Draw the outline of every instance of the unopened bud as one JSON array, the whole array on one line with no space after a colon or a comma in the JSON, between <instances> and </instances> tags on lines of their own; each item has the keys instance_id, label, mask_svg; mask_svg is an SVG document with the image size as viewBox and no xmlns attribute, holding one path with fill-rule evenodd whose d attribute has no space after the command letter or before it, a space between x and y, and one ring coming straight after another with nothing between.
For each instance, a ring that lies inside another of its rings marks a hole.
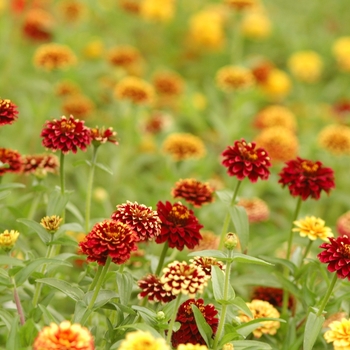
<instances>
[{"instance_id":1,"label":"unopened bud","mask_svg":"<svg viewBox=\"0 0 350 350\"><path fill-rule=\"evenodd\" d=\"M60 224L62 220L63 219L58 216L54 215L50 216L46 216L41 219L40 223L45 229L51 233L55 233L59 227Z\"/></svg>"},{"instance_id":2,"label":"unopened bud","mask_svg":"<svg viewBox=\"0 0 350 350\"><path fill-rule=\"evenodd\" d=\"M231 232L227 233L225 238L224 245L228 250L232 250L233 249L237 246L238 242L238 240L237 235Z\"/></svg>"},{"instance_id":3,"label":"unopened bud","mask_svg":"<svg viewBox=\"0 0 350 350\"><path fill-rule=\"evenodd\" d=\"M156 319L159 321L161 321L165 320L165 313L161 311L159 311L158 313L157 311Z\"/></svg>"},{"instance_id":4,"label":"unopened bud","mask_svg":"<svg viewBox=\"0 0 350 350\"><path fill-rule=\"evenodd\" d=\"M234 350L234 348L233 344L229 343L225 343L227 344L224 344L222 350Z\"/></svg>"}]
</instances>

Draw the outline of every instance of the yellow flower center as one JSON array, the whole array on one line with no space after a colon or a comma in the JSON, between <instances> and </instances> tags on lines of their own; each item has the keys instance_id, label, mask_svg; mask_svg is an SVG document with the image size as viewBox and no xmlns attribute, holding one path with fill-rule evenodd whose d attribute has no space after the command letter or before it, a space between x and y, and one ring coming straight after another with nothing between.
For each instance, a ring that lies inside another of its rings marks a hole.
<instances>
[{"instance_id":1,"label":"yellow flower center","mask_svg":"<svg viewBox=\"0 0 350 350\"><path fill-rule=\"evenodd\" d=\"M169 220L175 223L176 224L182 224L186 222L190 216L190 212L186 207L181 204L177 204L177 202L173 207L169 214Z\"/></svg>"},{"instance_id":2,"label":"yellow flower center","mask_svg":"<svg viewBox=\"0 0 350 350\"><path fill-rule=\"evenodd\" d=\"M308 174L312 174L316 172L318 170L319 166L318 164L311 161L303 161L301 164L302 169Z\"/></svg>"},{"instance_id":3,"label":"yellow flower center","mask_svg":"<svg viewBox=\"0 0 350 350\"><path fill-rule=\"evenodd\" d=\"M69 132L74 130L75 128L75 123L74 123L70 120L66 120L68 121L62 121L61 123L61 127L64 132Z\"/></svg>"},{"instance_id":4,"label":"yellow flower center","mask_svg":"<svg viewBox=\"0 0 350 350\"><path fill-rule=\"evenodd\" d=\"M257 153L253 150L249 150L247 149L247 145L244 143L239 143L238 146L238 148L241 154L244 159L250 161L254 161L258 159L258 157Z\"/></svg>"},{"instance_id":5,"label":"yellow flower center","mask_svg":"<svg viewBox=\"0 0 350 350\"><path fill-rule=\"evenodd\" d=\"M348 244L344 244L342 241L342 244L340 248L340 251L341 253L345 258L350 259L350 245Z\"/></svg>"}]
</instances>

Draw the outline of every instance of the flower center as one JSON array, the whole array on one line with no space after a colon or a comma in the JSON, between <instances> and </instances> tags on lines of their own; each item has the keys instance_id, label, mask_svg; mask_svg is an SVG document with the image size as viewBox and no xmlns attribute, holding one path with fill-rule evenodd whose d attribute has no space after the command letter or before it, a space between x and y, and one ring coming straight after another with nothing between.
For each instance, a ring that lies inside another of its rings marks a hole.
<instances>
[{"instance_id":1,"label":"flower center","mask_svg":"<svg viewBox=\"0 0 350 350\"><path fill-rule=\"evenodd\" d=\"M350 244L344 244L342 241L341 247L339 249L341 253L345 258L350 259Z\"/></svg>"},{"instance_id":2,"label":"flower center","mask_svg":"<svg viewBox=\"0 0 350 350\"><path fill-rule=\"evenodd\" d=\"M258 159L258 156L254 150L249 150L247 149L247 145L244 143L240 142L239 144L238 142L238 148L241 154L241 155L245 160L254 161Z\"/></svg>"},{"instance_id":3,"label":"flower center","mask_svg":"<svg viewBox=\"0 0 350 350\"><path fill-rule=\"evenodd\" d=\"M188 315L192 315L193 313L192 308L192 304L196 305L203 315L204 311L204 307L203 304L200 304L196 302L189 302L187 306L186 304L185 311Z\"/></svg>"},{"instance_id":4,"label":"flower center","mask_svg":"<svg viewBox=\"0 0 350 350\"><path fill-rule=\"evenodd\" d=\"M319 165L318 164L311 161L303 161L301 164L302 169L306 172L304 173L311 174L316 173L319 167Z\"/></svg>"},{"instance_id":5,"label":"flower center","mask_svg":"<svg viewBox=\"0 0 350 350\"><path fill-rule=\"evenodd\" d=\"M186 223L186 222L190 216L190 212L186 207L181 204L177 203L176 202L169 214L169 220L176 224L181 224L179 225Z\"/></svg>"},{"instance_id":6,"label":"flower center","mask_svg":"<svg viewBox=\"0 0 350 350\"><path fill-rule=\"evenodd\" d=\"M62 121L61 123L61 127L64 132L69 132L74 131L75 126L74 122L73 124L70 120L66 121Z\"/></svg>"}]
</instances>

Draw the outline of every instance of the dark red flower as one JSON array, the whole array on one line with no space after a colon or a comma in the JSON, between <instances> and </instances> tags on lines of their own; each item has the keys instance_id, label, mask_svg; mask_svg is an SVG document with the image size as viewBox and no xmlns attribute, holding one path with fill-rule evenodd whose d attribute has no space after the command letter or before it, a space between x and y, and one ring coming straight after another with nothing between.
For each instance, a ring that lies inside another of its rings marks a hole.
<instances>
[{"instance_id":1,"label":"dark red flower","mask_svg":"<svg viewBox=\"0 0 350 350\"><path fill-rule=\"evenodd\" d=\"M11 124L18 118L18 112L17 107L11 100L7 99L0 99L0 126Z\"/></svg>"},{"instance_id":2,"label":"dark red flower","mask_svg":"<svg viewBox=\"0 0 350 350\"><path fill-rule=\"evenodd\" d=\"M112 214L111 218L122 222L127 224L137 233L139 241L144 241L149 240L159 235L161 231L161 222L157 212L150 207L148 207L142 204L134 203L128 201L125 204L117 205L117 210Z\"/></svg>"},{"instance_id":3,"label":"dark red flower","mask_svg":"<svg viewBox=\"0 0 350 350\"><path fill-rule=\"evenodd\" d=\"M262 148L256 148L256 142L248 143L243 139L240 141L235 141L234 146L228 146L222 154L224 158L222 162L223 165L228 168L227 171L230 176L236 176L239 180L243 180L244 178L248 177L251 182L256 182L260 178L263 180L267 180L270 174L268 167L271 167L270 159L266 151Z\"/></svg>"},{"instance_id":4,"label":"dark red flower","mask_svg":"<svg viewBox=\"0 0 350 350\"><path fill-rule=\"evenodd\" d=\"M33 174L38 175L49 172L52 173L57 173L59 166L59 160L55 155L51 154L43 154L39 155L26 155L22 157L23 169L23 174Z\"/></svg>"},{"instance_id":5,"label":"dark red flower","mask_svg":"<svg viewBox=\"0 0 350 350\"><path fill-rule=\"evenodd\" d=\"M138 240L136 232L128 225L115 220L104 220L104 221L96 224L91 231L79 245L82 253L88 256L87 259L90 263L95 261L100 265L104 265L108 257L110 256L115 264L124 264L130 257L130 253L138 248L135 243Z\"/></svg>"},{"instance_id":6,"label":"dark red flower","mask_svg":"<svg viewBox=\"0 0 350 350\"><path fill-rule=\"evenodd\" d=\"M272 305L276 307L282 307L283 303L283 289L281 288L259 286L254 289L251 299L257 299L269 302ZM289 298L288 307L290 310L294 310L295 306L295 298L291 295L289 295Z\"/></svg>"},{"instance_id":7,"label":"dark red flower","mask_svg":"<svg viewBox=\"0 0 350 350\"><path fill-rule=\"evenodd\" d=\"M156 243L163 243L167 241L170 248L176 248L181 251L185 246L190 249L193 249L198 244L202 237L199 231L203 226L199 222L192 210L183 205L179 202L172 204L168 201L164 204L160 200L157 204L157 210L161 223L161 233L156 239Z\"/></svg>"},{"instance_id":8,"label":"dark red flower","mask_svg":"<svg viewBox=\"0 0 350 350\"><path fill-rule=\"evenodd\" d=\"M309 197L316 199L319 199L322 190L328 194L331 189L335 187L334 178L334 173L332 169L327 167L323 167L323 164L319 161L314 162L314 161L303 159L297 156L297 159L288 161L285 163L286 165L279 174L280 178L278 182L282 184L283 187L287 185L292 196L300 196L304 201Z\"/></svg>"},{"instance_id":9,"label":"dark red flower","mask_svg":"<svg viewBox=\"0 0 350 350\"><path fill-rule=\"evenodd\" d=\"M41 8L32 8L27 11L24 18L22 31L25 37L34 41L48 41L52 39L52 32L54 24L54 19L52 15L47 11Z\"/></svg>"},{"instance_id":10,"label":"dark red flower","mask_svg":"<svg viewBox=\"0 0 350 350\"><path fill-rule=\"evenodd\" d=\"M176 298L177 297L170 292L172 291L167 291L163 288L163 284L157 276L152 274L148 274L147 276L137 282L139 288L143 290L138 294L138 298L141 299L147 297L149 302L158 302L167 303Z\"/></svg>"},{"instance_id":11,"label":"dark red flower","mask_svg":"<svg viewBox=\"0 0 350 350\"><path fill-rule=\"evenodd\" d=\"M76 119L71 115L68 120L65 116L62 116L60 120L47 121L41 133L42 141L43 146L54 151L61 150L65 154L71 152L76 153L78 148L85 151L87 146L91 144L91 134L90 129L85 126L83 121Z\"/></svg>"},{"instance_id":12,"label":"dark red flower","mask_svg":"<svg viewBox=\"0 0 350 350\"><path fill-rule=\"evenodd\" d=\"M214 199L213 194L214 190L210 187L208 183L203 183L194 179L180 179L175 185L175 186L172 190L172 196L175 198L182 198L195 207L200 207L205 204L211 203Z\"/></svg>"},{"instance_id":13,"label":"dark red flower","mask_svg":"<svg viewBox=\"0 0 350 350\"><path fill-rule=\"evenodd\" d=\"M98 145L103 144L107 142L114 143L112 144L118 145L118 142L115 137L116 137L117 133L115 131L114 132L112 127L107 128L103 127L100 128L96 126L95 128L91 128L91 133L92 141L93 143Z\"/></svg>"},{"instance_id":14,"label":"dark red flower","mask_svg":"<svg viewBox=\"0 0 350 350\"><path fill-rule=\"evenodd\" d=\"M171 342L173 347L177 348L179 344L185 344L189 343L194 344L206 345L206 344L198 329L192 309L191 305L193 304L198 307L206 321L209 325L213 331L213 335L215 335L218 326L219 320L216 316L218 312L212 304L204 305L203 299L189 299L180 306L175 320L181 324L180 329L172 334Z\"/></svg>"},{"instance_id":15,"label":"dark red flower","mask_svg":"<svg viewBox=\"0 0 350 350\"><path fill-rule=\"evenodd\" d=\"M0 176L8 172L17 173L21 172L22 170L22 163L21 156L19 152L15 150L3 148L0 148Z\"/></svg>"},{"instance_id":16,"label":"dark red flower","mask_svg":"<svg viewBox=\"0 0 350 350\"><path fill-rule=\"evenodd\" d=\"M349 236L346 235L335 238L329 237L330 243L324 243L319 247L325 250L318 254L318 259L323 263L329 264L327 268L330 272L336 272L338 277L342 279L348 278L350 281L350 241Z\"/></svg>"}]
</instances>

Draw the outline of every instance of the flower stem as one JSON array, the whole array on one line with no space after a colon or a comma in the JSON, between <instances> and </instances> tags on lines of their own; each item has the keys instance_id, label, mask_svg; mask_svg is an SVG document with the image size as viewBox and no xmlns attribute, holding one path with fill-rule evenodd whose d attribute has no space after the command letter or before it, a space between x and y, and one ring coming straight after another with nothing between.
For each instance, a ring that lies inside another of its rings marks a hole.
<instances>
[{"instance_id":1,"label":"flower stem","mask_svg":"<svg viewBox=\"0 0 350 350\"><path fill-rule=\"evenodd\" d=\"M160 256L157 268L155 274L156 275L158 276L160 273L162 269L163 265L166 255L167 251L169 247L168 242L165 242L163 248L163 249Z\"/></svg>"},{"instance_id":2,"label":"flower stem","mask_svg":"<svg viewBox=\"0 0 350 350\"><path fill-rule=\"evenodd\" d=\"M61 190L61 194L64 195L65 191L65 179L64 168L64 164L65 156L63 152L61 152L60 157L60 178Z\"/></svg>"},{"instance_id":3,"label":"flower stem","mask_svg":"<svg viewBox=\"0 0 350 350\"><path fill-rule=\"evenodd\" d=\"M85 209L85 229L86 233L88 233L90 229L89 224L90 226L90 221L91 201L93 184L94 172L95 171L97 155L98 147L94 146L93 149L92 159L90 169L87 186L86 202Z\"/></svg>"},{"instance_id":4,"label":"flower stem","mask_svg":"<svg viewBox=\"0 0 350 350\"><path fill-rule=\"evenodd\" d=\"M310 250L313 243L312 239L311 241L310 239L309 242L304 252L302 259L302 264L304 260L307 256Z\"/></svg>"},{"instance_id":5,"label":"flower stem","mask_svg":"<svg viewBox=\"0 0 350 350\"><path fill-rule=\"evenodd\" d=\"M98 265L98 268L96 273L91 284L90 285L88 291L90 291L94 289L98 281L102 271L103 267L102 265Z\"/></svg>"},{"instance_id":6,"label":"flower stem","mask_svg":"<svg viewBox=\"0 0 350 350\"><path fill-rule=\"evenodd\" d=\"M223 227L221 233L220 237L220 241L218 249L221 250L222 250L224 242L228 229L230 221L230 214L229 209L226 214ZM243 181L238 181L235 189L230 203L230 207L232 207L234 205L238 192L239 189L242 182Z\"/></svg>"},{"instance_id":7,"label":"flower stem","mask_svg":"<svg viewBox=\"0 0 350 350\"><path fill-rule=\"evenodd\" d=\"M166 342L169 346L171 342L171 339L175 322L177 314L178 309L180 304L182 294L180 293L177 297L176 299L174 311L172 315L172 317L169 324L169 329L167 335Z\"/></svg>"},{"instance_id":8,"label":"flower stem","mask_svg":"<svg viewBox=\"0 0 350 350\"><path fill-rule=\"evenodd\" d=\"M328 289L322 301L318 311L317 313L317 317L321 316L328 302L333 290L338 278L337 274L335 273L333 276L333 277L330 284L329 283Z\"/></svg>"}]
</instances>

